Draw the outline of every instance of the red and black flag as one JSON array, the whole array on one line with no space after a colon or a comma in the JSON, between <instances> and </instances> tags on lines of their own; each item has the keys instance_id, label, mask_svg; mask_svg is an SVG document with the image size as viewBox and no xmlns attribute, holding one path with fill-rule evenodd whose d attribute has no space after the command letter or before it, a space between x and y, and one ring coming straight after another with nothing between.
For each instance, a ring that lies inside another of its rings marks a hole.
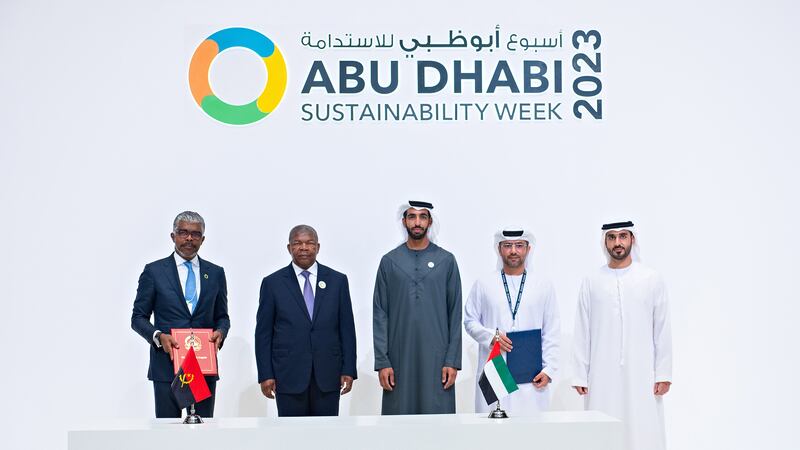
<instances>
[{"instance_id":1,"label":"red and black flag","mask_svg":"<svg viewBox=\"0 0 800 450\"><path fill-rule=\"evenodd\" d=\"M202 373L193 348L190 348L176 376L171 385L172 391L180 408L186 408L211 396L206 380Z\"/></svg>"}]
</instances>

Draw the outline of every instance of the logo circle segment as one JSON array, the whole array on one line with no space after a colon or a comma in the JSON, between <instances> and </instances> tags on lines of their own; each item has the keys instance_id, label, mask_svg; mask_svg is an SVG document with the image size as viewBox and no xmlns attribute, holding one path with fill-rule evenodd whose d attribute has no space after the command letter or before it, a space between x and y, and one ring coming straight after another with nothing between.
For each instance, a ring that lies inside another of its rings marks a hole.
<instances>
[{"instance_id":1,"label":"logo circle segment","mask_svg":"<svg viewBox=\"0 0 800 450\"><path fill-rule=\"evenodd\" d=\"M268 116L279 104L285 92L287 81L286 63L279 49L269 38L258 32L247 28L228 28L219 31L206 38L196 49L191 60L189 70L189 82L191 93L198 106L211 117L226 124L243 125L254 123ZM221 100L212 91L209 80L210 65L216 57L225 50L234 47L246 48L254 52L262 59L268 73L267 82L262 92L253 102L242 105L232 105Z\"/></svg>"}]
</instances>

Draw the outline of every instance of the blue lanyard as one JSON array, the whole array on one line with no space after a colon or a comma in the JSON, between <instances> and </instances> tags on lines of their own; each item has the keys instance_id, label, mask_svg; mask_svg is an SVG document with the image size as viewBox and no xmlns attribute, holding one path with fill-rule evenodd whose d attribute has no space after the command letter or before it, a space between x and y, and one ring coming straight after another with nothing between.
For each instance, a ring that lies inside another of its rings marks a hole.
<instances>
[{"instance_id":1,"label":"blue lanyard","mask_svg":"<svg viewBox=\"0 0 800 450\"><path fill-rule=\"evenodd\" d=\"M501 269L501 275L503 282L508 303L512 316L512 320L516 321L515 320L521 300L527 274L527 270L524 271L522 277L517 297L516 304L512 309L512 304L511 297L508 286L507 279L505 273Z\"/></svg>"}]
</instances>

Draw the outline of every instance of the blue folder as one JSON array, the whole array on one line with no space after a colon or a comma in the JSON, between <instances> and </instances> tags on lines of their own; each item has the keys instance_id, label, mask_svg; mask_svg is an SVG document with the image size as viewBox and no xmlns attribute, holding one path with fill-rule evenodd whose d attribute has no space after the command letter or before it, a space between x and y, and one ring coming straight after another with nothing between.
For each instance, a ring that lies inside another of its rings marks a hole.
<instances>
[{"instance_id":1,"label":"blue folder","mask_svg":"<svg viewBox=\"0 0 800 450\"><path fill-rule=\"evenodd\" d=\"M514 379L517 384L531 383L533 379L542 369L542 354L541 329L532 329L523 331L507 333L507 337L512 341L512 351L506 354L506 363Z\"/></svg>"}]
</instances>

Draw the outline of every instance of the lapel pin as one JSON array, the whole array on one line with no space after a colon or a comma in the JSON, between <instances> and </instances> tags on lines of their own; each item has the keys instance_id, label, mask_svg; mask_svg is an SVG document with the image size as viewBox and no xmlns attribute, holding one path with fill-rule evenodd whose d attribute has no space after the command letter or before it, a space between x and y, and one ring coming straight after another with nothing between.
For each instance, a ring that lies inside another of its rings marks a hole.
<instances>
[{"instance_id":1,"label":"lapel pin","mask_svg":"<svg viewBox=\"0 0 800 450\"><path fill-rule=\"evenodd\" d=\"M427 264L429 268L433 268L435 266L434 262L430 261L432 262L428 262L428 264Z\"/></svg>"},{"instance_id":2,"label":"lapel pin","mask_svg":"<svg viewBox=\"0 0 800 450\"><path fill-rule=\"evenodd\" d=\"M209 278L207 273L203 275L204 279L208 280L207 279Z\"/></svg>"},{"instance_id":3,"label":"lapel pin","mask_svg":"<svg viewBox=\"0 0 800 450\"><path fill-rule=\"evenodd\" d=\"M326 283L323 281L319 281L318 285L321 289L325 289L326 287Z\"/></svg>"}]
</instances>

